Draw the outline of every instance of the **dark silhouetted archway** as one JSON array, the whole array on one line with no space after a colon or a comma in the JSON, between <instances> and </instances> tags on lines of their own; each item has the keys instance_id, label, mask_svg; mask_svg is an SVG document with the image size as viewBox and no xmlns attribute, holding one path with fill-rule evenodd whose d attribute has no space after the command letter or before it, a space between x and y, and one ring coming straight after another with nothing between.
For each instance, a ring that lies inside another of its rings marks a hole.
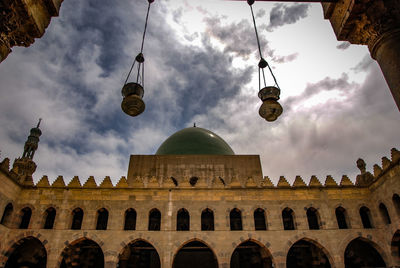
<instances>
[{"instance_id":1,"label":"dark silhouetted archway","mask_svg":"<svg viewBox=\"0 0 400 268\"><path fill-rule=\"evenodd\" d=\"M15 244L13 246L13 250L6 263L5 268L46 268L47 258L47 253L45 248L41 242L37 239L33 237L28 237L20 240Z\"/></svg>"},{"instance_id":2,"label":"dark silhouetted archway","mask_svg":"<svg viewBox=\"0 0 400 268\"><path fill-rule=\"evenodd\" d=\"M71 229L74 230L80 230L82 226L83 216L83 210L80 208L75 208L72 213L72 220Z\"/></svg>"},{"instance_id":3,"label":"dark silhouetted archway","mask_svg":"<svg viewBox=\"0 0 400 268\"><path fill-rule=\"evenodd\" d=\"M46 229L53 229L54 225L54 223L56 215L56 211L52 206L45 211L45 219L43 228Z\"/></svg>"},{"instance_id":4,"label":"dark silhouetted archway","mask_svg":"<svg viewBox=\"0 0 400 268\"><path fill-rule=\"evenodd\" d=\"M6 226L10 227L12 215L13 209L13 205L10 203L8 203L4 210L0 223Z\"/></svg>"},{"instance_id":5,"label":"dark silhouetted archway","mask_svg":"<svg viewBox=\"0 0 400 268\"><path fill-rule=\"evenodd\" d=\"M203 210L201 216L201 227L202 231L214 231L214 216L213 211L207 208L208 209Z\"/></svg>"},{"instance_id":6,"label":"dark silhouetted archway","mask_svg":"<svg viewBox=\"0 0 400 268\"><path fill-rule=\"evenodd\" d=\"M336 208L335 213L337 221L337 222L339 229L348 229L349 227L348 219L346 210L342 207L340 206Z\"/></svg>"},{"instance_id":7,"label":"dark silhouetted archway","mask_svg":"<svg viewBox=\"0 0 400 268\"><path fill-rule=\"evenodd\" d=\"M265 212L263 209L259 208L257 208L254 212L254 220L255 230L266 230L267 228L266 221Z\"/></svg>"},{"instance_id":8,"label":"dark silhouetted archway","mask_svg":"<svg viewBox=\"0 0 400 268\"><path fill-rule=\"evenodd\" d=\"M189 231L190 229L190 217L189 212L185 209L183 208L179 210L177 214L177 221L176 230L179 231Z\"/></svg>"},{"instance_id":9,"label":"dark silhouetted archway","mask_svg":"<svg viewBox=\"0 0 400 268\"><path fill-rule=\"evenodd\" d=\"M32 210L28 207L26 207L21 210L21 219L19 227L19 229L27 229L29 226L32 213Z\"/></svg>"},{"instance_id":10,"label":"dark silhouetted archway","mask_svg":"<svg viewBox=\"0 0 400 268\"><path fill-rule=\"evenodd\" d=\"M205 244L199 241L193 241L186 244L179 250L174 259L172 268L218 268L218 263L215 255L211 249Z\"/></svg>"},{"instance_id":11,"label":"dark silhouetted archway","mask_svg":"<svg viewBox=\"0 0 400 268\"><path fill-rule=\"evenodd\" d=\"M125 215L125 219L124 230L135 230L136 228L136 221L137 215L136 211L132 208L131 208L127 210L126 209Z\"/></svg>"},{"instance_id":12,"label":"dark silhouetted archway","mask_svg":"<svg viewBox=\"0 0 400 268\"><path fill-rule=\"evenodd\" d=\"M108 213L107 209L103 208L102 208L97 211L97 217L96 230L107 230L108 220L109 213Z\"/></svg>"},{"instance_id":13,"label":"dark silhouetted archway","mask_svg":"<svg viewBox=\"0 0 400 268\"><path fill-rule=\"evenodd\" d=\"M63 257L60 268L68 268L72 267L87 268L104 268L104 255L102 250L98 244L92 240L86 238L82 238L72 243L64 249L62 253L62 257Z\"/></svg>"},{"instance_id":14,"label":"dark silhouetted archway","mask_svg":"<svg viewBox=\"0 0 400 268\"><path fill-rule=\"evenodd\" d=\"M286 261L287 263L287 268L330 268L331 266L328 257L324 252L322 248L312 242L303 239L293 244L288 253Z\"/></svg>"},{"instance_id":15,"label":"dark silhouetted archway","mask_svg":"<svg viewBox=\"0 0 400 268\"><path fill-rule=\"evenodd\" d=\"M149 221L148 230L151 231L160 231L161 223L161 214L159 210L157 209L152 209L149 214Z\"/></svg>"},{"instance_id":16,"label":"dark silhouetted archway","mask_svg":"<svg viewBox=\"0 0 400 268\"><path fill-rule=\"evenodd\" d=\"M155 248L150 244L141 240L139 240L134 242L127 245L119 256L119 260L118 267L121 268L159 268L161 267L160 263L160 259L158 254Z\"/></svg>"},{"instance_id":17,"label":"dark silhouetted archway","mask_svg":"<svg viewBox=\"0 0 400 268\"><path fill-rule=\"evenodd\" d=\"M397 230L395 234L393 236L391 243L391 252L394 259L397 263L398 264L400 264L400 230Z\"/></svg>"},{"instance_id":18,"label":"dark silhouetted archway","mask_svg":"<svg viewBox=\"0 0 400 268\"><path fill-rule=\"evenodd\" d=\"M362 207L361 207L359 211L362 222L364 228L373 228L373 226L371 218L371 214L369 208L368 208L364 206Z\"/></svg>"},{"instance_id":19,"label":"dark silhouetted archway","mask_svg":"<svg viewBox=\"0 0 400 268\"><path fill-rule=\"evenodd\" d=\"M242 219L241 212L239 209L235 208L236 209L232 209L230 213L230 226L231 230L235 231L236 230L242 230Z\"/></svg>"},{"instance_id":20,"label":"dark silhouetted archway","mask_svg":"<svg viewBox=\"0 0 400 268\"><path fill-rule=\"evenodd\" d=\"M379 208L380 213L384 223L387 225L391 224L391 217L390 219L389 213L386 206L382 203L380 203Z\"/></svg>"},{"instance_id":21,"label":"dark silhouetted archway","mask_svg":"<svg viewBox=\"0 0 400 268\"><path fill-rule=\"evenodd\" d=\"M394 194L392 198L393 203L395 208L398 215L400 215L400 198L398 194Z\"/></svg>"},{"instance_id":22,"label":"dark silhouetted archway","mask_svg":"<svg viewBox=\"0 0 400 268\"><path fill-rule=\"evenodd\" d=\"M282 212L282 218L283 222L284 230L294 230L295 228L294 218L294 214L293 210L289 208L285 208Z\"/></svg>"},{"instance_id":23,"label":"dark silhouetted archway","mask_svg":"<svg viewBox=\"0 0 400 268\"><path fill-rule=\"evenodd\" d=\"M318 212L315 208L311 207L309 208L308 208L306 213L309 227L310 230L316 230L320 229L320 220Z\"/></svg>"},{"instance_id":24,"label":"dark silhouetted archway","mask_svg":"<svg viewBox=\"0 0 400 268\"><path fill-rule=\"evenodd\" d=\"M350 242L346 248L344 257L345 261L345 267L351 268L372 267L387 267L383 259L377 250L373 247L371 243L361 238L357 238Z\"/></svg>"},{"instance_id":25,"label":"dark silhouetted archway","mask_svg":"<svg viewBox=\"0 0 400 268\"><path fill-rule=\"evenodd\" d=\"M269 251L264 247L262 247L258 244L254 242L250 241L245 241L236 248L231 257L231 262L230 267L233 268L272 268L273 266L272 257Z\"/></svg>"}]
</instances>

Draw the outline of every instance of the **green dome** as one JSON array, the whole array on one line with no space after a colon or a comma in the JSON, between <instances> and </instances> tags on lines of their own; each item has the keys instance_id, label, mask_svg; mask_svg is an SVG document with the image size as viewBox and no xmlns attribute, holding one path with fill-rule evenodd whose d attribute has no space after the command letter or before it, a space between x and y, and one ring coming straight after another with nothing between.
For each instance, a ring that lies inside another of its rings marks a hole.
<instances>
[{"instance_id":1,"label":"green dome","mask_svg":"<svg viewBox=\"0 0 400 268\"><path fill-rule=\"evenodd\" d=\"M234 155L234 153L230 146L220 137L214 133L208 130L202 128L196 127L191 127L179 131L175 133L163 142L157 151L155 155L186 155L190 154L205 155Z\"/></svg>"}]
</instances>

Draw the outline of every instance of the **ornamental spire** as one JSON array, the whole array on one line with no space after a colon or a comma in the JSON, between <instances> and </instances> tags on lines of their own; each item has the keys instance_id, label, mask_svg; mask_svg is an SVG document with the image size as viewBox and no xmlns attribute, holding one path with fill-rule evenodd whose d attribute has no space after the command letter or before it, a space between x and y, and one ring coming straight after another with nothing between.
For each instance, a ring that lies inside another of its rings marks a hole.
<instances>
[{"instance_id":1,"label":"ornamental spire","mask_svg":"<svg viewBox=\"0 0 400 268\"><path fill-rule=\"evenodd\" d=\"M39 127L42 120L41 117L36 127L31 129L30 131L30 135L28 137L27 141L25 142L24 151L22 157L23 158L33 159L34 154L38 147L39 139L42 133Z\"/></svg>"}]
</instances>

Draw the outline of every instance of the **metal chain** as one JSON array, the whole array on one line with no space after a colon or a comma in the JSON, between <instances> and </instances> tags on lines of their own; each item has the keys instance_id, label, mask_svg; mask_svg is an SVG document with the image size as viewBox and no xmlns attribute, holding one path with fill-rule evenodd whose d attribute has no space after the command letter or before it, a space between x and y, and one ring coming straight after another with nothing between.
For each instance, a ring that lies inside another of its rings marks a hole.
<instances>
[{"instance_id":1,"label":"metal chain","mask_svg":"<svg viewBox=\"0 0 400 268\"><path fill-rule=\"evenodd\" d=\"M143 34L142 38L141 47L139 55L143 53L144 44L147 28L149 15L151 3L154 1L147 1L149 2L147 12L145 21L145 25ZM130 69L124 84L126 84L130 76L136 62L137 57L136 57L133 62ZM139 62L137 80L136 82L140 81L139 80L140 68L141 63ZM144 73L142 76L142 80L144 80Z\"/></svg>"}]
</instances>

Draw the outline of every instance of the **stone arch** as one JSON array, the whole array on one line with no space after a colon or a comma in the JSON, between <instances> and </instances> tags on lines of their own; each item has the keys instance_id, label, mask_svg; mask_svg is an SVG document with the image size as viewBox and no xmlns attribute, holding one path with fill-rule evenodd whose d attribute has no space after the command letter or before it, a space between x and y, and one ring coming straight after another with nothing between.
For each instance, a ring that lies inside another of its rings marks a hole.
<instances>
[{"instance_id":1,"label":"stone arch","mask_svg":"<svg viewBox=\"0 0 400 268\"><path fill-rule=\"evenodd\" d=\"M392 238L391 245L391 254L395 263L394 264L400 265L400 230L397 230L394 234Z\"/></svg>"},{"instance_id":2,"label":"stone arch","mask_svg":"<svg viewBox=\"0 0 400 268\"><path fill-rule=\"evenodd\" d=\"M182 244L178 248L173 255L172 268L182 268L186 267L199 268L205 267L210 268L218 268L218 260L217 255L210 245L203 240L196 238L194 238L187 241ZM185 251L185 247L190 247L192 252L195 252L195 254L189 254Z\"/></svg>"},{"instance_id":3,"label":"stone arch","mask_svg":"<svg viewBox=\"0 0 400 268\"><path fill-rule=\"evenodd\" d=\"M57 212L56 208L53 207L55 206L49 206L44 212L42 215L42 221L41 228L46 229L53 229Z\"/></svg>"},{"instance_id":4,"label":"stone arch","mask_svg":"<svg viewBox=\"0 0 400 268\"><path fill-rule=\"evenodd\" d=\"M267 230L267 222L266 213L264 209L260 208L256 208L253 213L254 222L254 226L255 230Z\"/></svg>"},{"instance_id":5,"label":"stone arch","mask_svg":"<svg viewBox=\"0 0 400 268\"><path fill-rule=\"evenodd\" d=\"M290 245L285 252L286 254L286 267L313 268L326 268L335 267L333 258L326 248L319 243L317 239L312 239L308 237L304 237L290 244ZM300 255L301 263L297 263L297 259Z\"/></svg>"},{"instance_id":6,"label":"stone arch","mask_svg":"<svg viewBox=\"0 0 400 268\"><path fill-rule=\"evenodd\" d=\"M204 231L214 231L215 227L215 223L214 219L215 219L213 210L209 208L205 208L201 213L201 230Z\"/></svg>"},{"instance_id":7,"label":"stone arch","mask_svg":"<svg viewBox=\"0 0 400 268\"><path fill-rule=\"evenodd\" d=\"M383 250L375 243L369 239L361 237L357 237L350 241L345 248L343 257L346 267L386 267L388 262L383 253Z\"/></svg>"},{"instance_id":8,"label":"stone arch","mask_svg":"<svg viewBox=\"0 0 400 268\"><path fill-rule=\"evenodd\" d=\"M269 268L275 267L274 261L270 250L262 243L254 239L247 239L249 240L242 241L236 246L231 254L230 263L230 267L233 268L249 267L253 268ZM247 264L251 266L243 266Z\"/></svg>"},{"instance_id":9,"label":"stone arch","mask_svg":"<svg viewBox=\"0 0 400 268\"><path fill-rule=\"evenodd\" d=\"M400 218L400 196L396 193L394 193L392 197L392 201L396 211Z\"/></svg>"},{"instance_id":10,"label":"stone arch","mask_svg":"<svg viewBox=\"0 0 400 268\"><path fill-rule=\"evenodd\" d=\"M335 208L335 213L336 219L338 226L339 229L347 229L351 228L350 221L347 210L342 206L340 205Z\"/></svg>"},{"instance_id":11,"label":"stone arch","mask_svg":"<svg viewBox=\"0 0 400 268\"><path fill-rule=\"evenodd\" d=\"M387 209L386 205L382 202L381 202L378 207L379 208L379 212L380 212L383 223L387 225L391 224L391 220L388 209Z\"/></svg>"},{"instance_id":12,"label":"stone arch","mask_svg":"<svg viewBox=\"0 0 400 268\"><path fill-rule=\"evenodd\" d=\"M282 221L284 229L285 230L294 230L296 229L295 214L292 208L287 207L283 209L281 214L282 216Z\"/></svg>"},{"instance_id":13,"label":"stone arch","mask_svg":"<svg viewBox=\"0 0 400 268\"><path fill-rule=\"evenodd\" d=\"M107 228L109 217L109 213L107 209L103 207L103 208L98 209L96 213L96 230L107 230Z\"/></svg>"},{"instance_id":14,"label":"stone arch","mask_svg":"<svg viewBox=\"0 0 400 268\"><path fill-rule=\"evenodd\" d=\"M13 206L12 202L8 202L3 211L3 213L0 224L2 224L9 227L12 223L12 215L14 210L14 206Z\"/></svg>"},{"instance_id":15,"label":"stone arch","mask_svg":"<svg viewBox=\"0 0 400 268\"><path fill-rule=\"evenodd\" d=\"M30 206L24 206L26 207L22 208L18 214L19 218L19 229L28 229L31 224L31 220L33 212Z\"/></svg>"},{"instance_id":16,"label":"stone arch","mask_svg":"<svg viewBox=\"0 0 400 268\"><path fill-rule=\"evenodd\" d=\"M149 212L148 231L160 231L161 227L161 219L162 219L160 210L156 208L154 208L149 211Z\"/></svg>"},{"instance_id":17,"label":"stone arch","mask_svg":"<svg viewBox=\"0 0 400 268\"><path fill-rule=\"evenodd\" d=\"M12 245L8 251L4 254L6 258L5 268L31 267L40 268L46 268L47 261L47 257L48 253L43 242L37 238L33 236L28 236L15 241L14 241Z\"/></svg>"},{"instance_id":18,"label":"stone arch","mask_svg":"<svg viewBox=\"0 0 400 268\"><path fill-rule=\"evenodd\" d=\"M309 207L306 212L307 219L308 225L310 230L316 230L320 229L321 225L321 221L319 212L313 207Z\"/></svg>"},{"instance_id":19,"label":"stone arch","mask_svg":"<svg viewBox=\"0 0 400 268\"><path fill-rule=\"evenodd\" d=\"M363 227L367 229L373 228L374 227L372 219L372 217L370 209L366 206L361 206L359 209L359 213Z\"/></svg>"},{"instance_id":20,"label":"stone arch","mask_svg":"<svg viewBox=\"0 0 400 268\"><path fill-rule=\"evenodd\" d=\"M179 231L189 231L190 229L190 215L187 209L183 208L182 208L177 211L176 224L176 230Z\"/></svg>"},{"instance_id":21,"label":"stone arch","mask_svg":"<svg viewBox=\"0 0 400 268\"><path fill-rule=\"evenodd\" d=\"M83 266L87 268L100 268L104 267L105 263L105 259L104 252L102 248L103 242L98 243L97 241L88 237L84 236L77 239L70 243L69 244L67 240L65 243L67 246L63 249L59 258L58 267L63 268L69 267L67 264L73 262L79 266L77 267Z\"/></svg>"},{"instance_id":22,"label":"stone arch","mask_svg":"<svg viewBox=\"0 0 400 268\"><path fill-rule=\"evenodd\" d=\"M136 228L137 217L137 213L135 209L133 208L127 208L129 209L125 210L124 217L124 230L135 230Z\"/></svg>"},{"instance_id":23,"label":"stone arch","mask_svg":"<svg viewBox=\"0 0 400 268\"><path fill-rule=\"evenodd\" d=\"M84 210L80 207L75 207L71 212L71 216L70 229L75 230L80 230L82 227L83 220L85 215Z\"/></svg>"},{"instance_id":24,"label":"stone arch","mask_svg":"<svg viewBox=\"0 0 400 268\"><path fill-rule=\"evenodd\" d=\"M242 211L237 208L233 208L230 212L229 216L230 222L230 230L235 231L243 230L242 215Z\"/></svg>"},{"instance_id":25,"label":"stone arch","mask_svg":"<svg viewBox=\"0 0 400 268\"><path fill-rule=\"evenodd\" d=\"M116 263L118 263L118 267L123 268L137 267L137 266L141 267L152 268L161 268L161 260L159 252L152 242L151 243L144 239L138 238L126 243L125 242L121 243L123 247L120 251L117 257ZM140 257L133 258L132 251L135 251L135 255Z\"/></svg>"}]
</instances>

